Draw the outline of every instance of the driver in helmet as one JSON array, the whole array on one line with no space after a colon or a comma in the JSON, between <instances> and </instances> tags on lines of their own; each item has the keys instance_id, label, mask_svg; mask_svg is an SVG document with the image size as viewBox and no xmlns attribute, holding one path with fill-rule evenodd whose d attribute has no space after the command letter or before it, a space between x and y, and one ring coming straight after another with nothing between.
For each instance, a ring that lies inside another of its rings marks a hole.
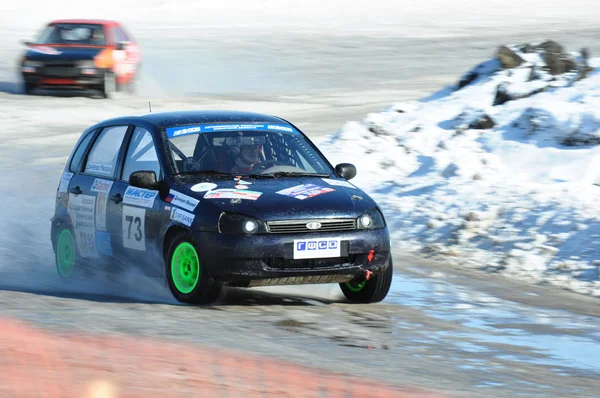
<instances>
[{"instance_id":1,"label":"driver in helmet","mask_svg":"<svg viewBox=\"0 0 600 398\"><path fill-rule=\"evenodd\" d=\"M239 152L234 160L234 164L231 171L233 173L250 173L255 165L261 162L260 153L261 155L262 145L258 144L252 145L241 145L239 148Z\"/></svg>"}]
</instances>

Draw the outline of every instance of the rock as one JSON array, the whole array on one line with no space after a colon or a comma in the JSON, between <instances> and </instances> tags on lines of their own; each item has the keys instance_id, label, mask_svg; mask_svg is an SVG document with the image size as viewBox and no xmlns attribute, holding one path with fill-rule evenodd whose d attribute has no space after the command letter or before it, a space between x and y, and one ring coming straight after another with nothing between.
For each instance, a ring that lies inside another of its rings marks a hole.
<instances>
[{"instance_id":1,"label":"rock","mask_svg":"<svg viewBox=\"0 0 600 398\"><path fill-rule=\"evenodd\" d=\"M484 115L469 124L469 127L473 129L492 129L496 124L496 123L489 115L485 114Z\"/></svg>"},{"instance_id":2,"label":"rock","mask_svg":"<svg viewBox=\"0 0 600 398\"><path fill-rule=\"evenodd\" d=\"M546 68L551 75L560 75L572 71L578 71L578 66L575 60L565 53L563 47L559 44L551 40L549 40L539 45L538 47L542 52L542 56L546 64Z\"/></svg>"},{"instance_id":3,"label":"rock","mask_svg":"<svg viewBox=\"0 0 600 398\"><path fill-rule=\"evenodd\" d=\"M514 68L522 64L524 61L516 52L507 46L503 45L498 48L497 52L497 56L501 63L504 69L509 69Z\"/></svg>"},{"instance_id":4,"label":"rock","mask_svg":"<svg viewBox=\"0 0 600 398\"><path fill-rule=\"evenodd\" d=\"M517 93L511 93L509 88L510 86L508 83L504 82L498 85L495 98L494 98L493 106L501 105L507 102L515 100L529 97L547 90L550 86L545 85L541 87L536 88L526 92L515 94Z\"/></svg>"},{"instance_id":5,"label":"rock","mask_svg":"<svg viewBox=\"0 0 600 398\"><path fill-rule=\"evenodd\" d=\"M441 173L443 177L448 178L452 177L456 175L458 170L458 166L457 166L453 163L452 163L446 167Z\"/></svg>"},{"instance_id":6,"label":"rock","mask_svg":"<svg viewBox=\"0 0 600 398\"><path fill-rule=\"evenodd\" d=\"M497 86L496 93L493 103L494 106L501 105L509 101L513 100L513 99L508 93L507 86L509 85L506 83L502 83Z\"/></svg>"}]
</instances>

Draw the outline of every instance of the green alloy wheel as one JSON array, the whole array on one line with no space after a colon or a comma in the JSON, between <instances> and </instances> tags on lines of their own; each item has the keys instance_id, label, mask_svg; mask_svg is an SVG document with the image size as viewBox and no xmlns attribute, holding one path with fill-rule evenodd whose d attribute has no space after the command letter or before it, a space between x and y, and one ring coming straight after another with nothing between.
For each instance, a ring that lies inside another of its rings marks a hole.
<instances>
[{"instance_id":1,"label":"green alloy wheel","mask_svg":"<svg viewBox=\"0 0 600 398\"><path fill-rule=\"evenodd\" d=\"M371 276L369 280L363 279L339 284L342 291L349 301L363 303L374 303L382 301L387 295L391 286L393 274L393 263L390 255L389 263L385 270L378 274Z\"/></svg>"},{"instance_id":2,"label":"green alloy wheel","mask_svg":"<svg viewBox=\"0 0 600 398\"><path fill-rule=\"evenodd\" d=\"M72 233L69 229L65 228L59 233L56 245L56 250L55 250L57 270L60 276L64 278L70 277L74 269L77 262L76 259L77 254L75 244Z\"/></svg>"},{"instance_id":3,"label":"green alloy wheel","mask_svg":"<svg viewBox=\"0 0 600 398\"><path fill-rule=\"evenodd\" d=\"M165 261L167 280L171 292L176 299L181 302L193 304L208 304L214 302L220 294L221 290L221 285L212 279L203 265L201 256L199 253L191 235L182 231L173 236L168 244L168 251L166 255Z\"/></svg>"},{"instance_id":4,"label":"green alloy wheel","mask_svg":"<svg viewBox=\"0 0 600 398\"><path fill-rule=\"evenodd\" d=\"M197 285L200 277L201 264L195 249L189 242L182 242L176 247L171 260L171 272L174 284L178 291L184 294L192 292Z\"/></svg>"}]
</instances>

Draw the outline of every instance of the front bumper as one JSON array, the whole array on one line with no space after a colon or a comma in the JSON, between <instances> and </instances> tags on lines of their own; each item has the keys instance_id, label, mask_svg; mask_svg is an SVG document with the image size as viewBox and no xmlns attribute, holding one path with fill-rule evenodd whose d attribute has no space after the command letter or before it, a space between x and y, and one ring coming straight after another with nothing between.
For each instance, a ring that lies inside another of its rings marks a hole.
<instances>
[{"instance_id":1,"label":"front bumper","mask_svg":"<svg viewBox=\"0 0 600 398\"><path fill-rule=\"evenodd\" d=\"M367 269L376 275L381 272L389 265L390 249L389 231L385 228L374 230L357 230L338 233L280 234L238 235L226 235L213 232L195 232L194 237L199 247L203 263L213 278L227 285L238 286L282 285L297 284L346 282L365 275ZM341 241L341 256L333 258L309 259L293 259L293 243L295 239L326 239L338 237Z\"/></svg>"},{"instance_id":2,"label":"front bumper","mask_svg":"<svg viewBox=\"0 0 600 398\"><path fill-rule=\"evenodd\" d=\"M93 87L102 86L104 79L105 69L97 68L82 68L72 64L58 64L54 65L48 64L43 66L33 67L21 67L21 74L25 83L33 87L54 89L59 88L71 89Z\"/></svg>"}]
</instances>

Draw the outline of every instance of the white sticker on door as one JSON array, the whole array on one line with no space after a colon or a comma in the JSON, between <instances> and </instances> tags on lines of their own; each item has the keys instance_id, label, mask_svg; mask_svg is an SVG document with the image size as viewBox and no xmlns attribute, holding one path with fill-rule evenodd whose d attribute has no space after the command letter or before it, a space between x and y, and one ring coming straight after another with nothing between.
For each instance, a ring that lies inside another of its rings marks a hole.
<instances>
[{"instance_id":1,"label":"white sticker on door","mask_svg":"<svg viewBox=\"0 0 600 398\"><path fill-rule=\"evenodd\" d=\"M195 215L193 214L177 208L172 208L171 214L170 218L175 221L179 222L187 226L191 226L195 217Z\"/></svg>"},{"instance_id":2,"label":"white sticker on door","mask_svg":"<svg viewBox=\"0 0 600 398\"><path fill-rule=\"evenodd\" d=\"M172 205L176 205L180 207L190 211L194 211L199 202L199 200L179 192L171 189L165 201L172 204Z\"/></svg>"},{"instance_id":3,"label":"white sticker on door","mask_svg":"<svg viewBox=\"0 0 600 398\"><path fill-rule=\"evenodd\" d=\"M152 208L154 204L156 196L158 195L158 191L149 190L135 187L129 186L126 190L124 194L123 203L128 204L150 208Z\"/></svg>"},{"instance_id":4,"label":"white sticker on door","mask_svg":"<svg viewBox=\"0 0 600 398\"><path fill-rule=\"evenodd\" d=\"M80 195L69 194L69 212L75 233L75 238L78 244L79 250L82 257L99 257L96 246L95 237L95 221L94 214L96 196Z\"/></svg>"},{"instance_id":5,"label":"white sticker on door","mask_svg":"<svg viewBox=\"0 0 600 398\"><path fill-rule=\"evenodd\" d=\"M91 189L93 192L108 193L109 193L114 181L107 180L96 178L93 183Z\"/></svg>"},{"instance_id":6,"label":"white sticker on door","mask_svg":"<svg viewBox=\"0 0 600 398\"><path fill-rule=\"evenodd\" d=\"M123 206L122 225L123 243L124 247L136 250L144 251L146 250L145 243L145 220L146 210L142 208Z\"/></svg>"},{"instance_id":7,"label":"white sticker on door","mask_svg":"<svg viewBox=\"0 0 600 398\"><path fill-rule=\"evenodd\" d=\"M92 184L91 191L98 192L96 203L96 229L99 231L106 231L106 215L108 196L113 185L114 181L107 180L96 178Z\"/></svg>"}]
</instances>

